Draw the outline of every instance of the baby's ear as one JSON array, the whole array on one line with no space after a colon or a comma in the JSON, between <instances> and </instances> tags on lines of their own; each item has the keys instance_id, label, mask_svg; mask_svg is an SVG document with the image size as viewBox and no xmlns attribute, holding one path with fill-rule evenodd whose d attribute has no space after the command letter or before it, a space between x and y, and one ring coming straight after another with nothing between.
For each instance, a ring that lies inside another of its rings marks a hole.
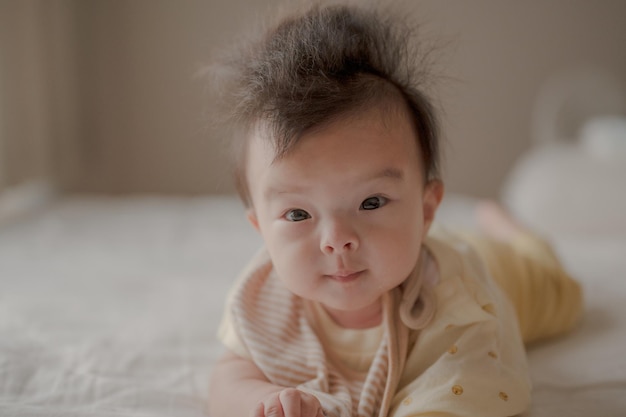
<instances>
[{"instance_id":1,"label":"baby's ear","mask_svg":"<svg viewBox=\"0 0 626 417\"><path fill-rule=\"evenodd\" d=\"M258 231L260 231L259 228L258 219L255 210L252 208L248 208L246 212L246 216L251 225Z\"/></svg>"},{"instance_id":2,"label":"baby's ear","mask_svg":"<svg viewBox=\"0 0 626 417\"><path fill-rule=\"evenodd\" d=\"M436 179L434 180L430 180L425 186L423 199L424 231L425 235L428 232L429 228L433 221L438 207L444 195L444 186L442 181Z\"/></svg>"}]
</instances>

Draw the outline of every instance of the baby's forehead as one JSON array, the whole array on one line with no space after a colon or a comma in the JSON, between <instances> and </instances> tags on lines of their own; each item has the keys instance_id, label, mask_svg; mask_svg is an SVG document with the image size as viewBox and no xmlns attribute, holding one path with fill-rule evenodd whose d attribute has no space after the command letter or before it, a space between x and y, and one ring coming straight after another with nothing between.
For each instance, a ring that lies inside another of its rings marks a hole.
<instances>
[{"instance_id":1,"label":"baby's forehead","mask_svg":"<svg viewBox=\"0 0 626 417\"><path fill-rule=\"evenodd\" d=\"M382 179L395 179L401 183L413 177L419 181L425 178L424 163L412 119L402 112L379 106L372 106L367 109L343 115L329 122L311 129L294 139L289 148L278 149L280 142L275 139L270 124L259 124L255 129L251 130L244 169L245 185L252 200L267 199L267 195L285 194L284 190L324 189L329 190L347 187L345 193L376 183L380 185Z\"/></svg>"}]
</instances>

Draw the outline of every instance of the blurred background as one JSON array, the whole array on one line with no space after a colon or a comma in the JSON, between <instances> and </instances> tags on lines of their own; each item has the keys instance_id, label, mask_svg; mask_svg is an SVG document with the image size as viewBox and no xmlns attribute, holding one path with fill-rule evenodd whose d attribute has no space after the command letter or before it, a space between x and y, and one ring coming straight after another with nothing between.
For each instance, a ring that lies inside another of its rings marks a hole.
<instances>
[{"instance_id":1,"label":"blurred background","mask_svg":"<svg viewBox=\"0 0 626 417\"><path fill-rule=\"evenodd\" d=\"M197 76L215 52L232 43L259 18L288 0L0 0L0 415L17 417L80 416L206 416L208 373L224 348L215 339L226 295L240 269L262 244L260 236L244 220L244 209L234 196L225 142L229 138L209 124L216 108L208 92L208 79ZM579 332L529 351L535 398L530 417L624 416L626 377L626 124L626 0L397 0L416 14L426 41L438 43L436 103L442 110L444 175L448 193L436 216L451 227L476 226L476 197L498 197L521 221L550 239L566 266L584 287L587 309Z\"/></svg>"},{"instance_id":2,"label":"blurred background","mask_svg":"<svg viewBox=\"0 0 626 417\"><path fill-rule=\"evenodd\" d=\"M41 192L47 190L115 194L148 193L190 195L234 192L222 135L208 124L214 104L208 97L206 80L196 76L216 50L230 43L260 15L282 2L271 0L112 0L0 0L0 193L26 185ZM571 115L578 111L607 111L606 106L621 109L623 96L609 94L626 84L626 2L622 0L580 1L567 0L527 1L474 0L470 2L431 0L407 2L422 22L422 35L444 45L437 60L444 76L437 91L444 129L444 177L448 190L481 197L497 197L512 164L543 135L575 136L581 119ZM567 92L583 97L570 107L553 98L563 80L584 73L603 85L606 94L596 97L580 83Z\"/></svg>"}]
</instances>

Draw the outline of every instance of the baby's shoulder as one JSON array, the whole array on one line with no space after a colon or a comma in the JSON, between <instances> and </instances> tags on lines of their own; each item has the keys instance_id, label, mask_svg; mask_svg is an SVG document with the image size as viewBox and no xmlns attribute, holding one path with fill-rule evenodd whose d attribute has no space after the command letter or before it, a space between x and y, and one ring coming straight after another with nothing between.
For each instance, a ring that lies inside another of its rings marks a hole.
<instances>
[{"instance_id":1,"label":"baby's shoulder","mask_svg":"<svg viewBox=\"0 0 626 417\"><path fill-rule=\"evenodd\" d=\"M434 224L424 242L424 245L436 259L442 281L454 277L459 277L469 284L490 286L492 283L488 269L484 261L467 240L463 238L463 235L438 224Z\"/></svg>"},{"instance_id":2,"label":"baby's shoulder","mask_svg":"<svg viewBox=\"0 0 626 417\"><path fill-rule=\"evenodd\" d=\"M504 295L490 275L485 263L473 248L459 235L441 226L437 226L432 229L424 243L436 261L439 272L439 280L435 290L437 301L437 317L450 316L459 324L486 320L494 317L495 313L506 300Z\"/></svg>"}]
</instances>

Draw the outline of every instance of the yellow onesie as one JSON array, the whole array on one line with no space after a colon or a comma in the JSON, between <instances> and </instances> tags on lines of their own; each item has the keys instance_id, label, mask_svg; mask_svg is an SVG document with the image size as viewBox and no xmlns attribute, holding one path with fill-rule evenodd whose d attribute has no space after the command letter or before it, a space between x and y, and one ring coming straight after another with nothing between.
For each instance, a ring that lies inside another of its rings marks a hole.
<instances>
[{"instance_id":1,"label":"yellow onesie","mask_svg":"<svg viewBox=\"0 0 626 417\"><path fill-rule=\"evenodd\" d=\"M566 331L577 321L581 310L580 288L561 268L549 247L533 236L524 236L508 244L468 235L453 234L434 226L425 241L420 274L432 287L436 303L435 314L424 329L410 329L397 315L401 290L395 289L384 297L385 319L381 326L363 330L344 329L335 324L320 306L305 302L287 292L273 274L273 269L266 253L256 258L237 284L230 298L218 336L231 351L255 361L273 384L294 386L318 396L328 416L387 416L392 417L443 416L511 416L522 412L529 406L531 389L523 341L531 341Z\"/></svg>"},{"instance_id":2,"label":"yellow onesie","mask_svg":"<svg viewBox=\"0 0 626 417\"><path fill-rule=\"evenodd\" d=\"M530 233L520 234L510 242L502 242L475 234L461 233L461 238L467 240L485 262L493 278L505 292L513 304L517 314L520 328L524 342L528 344L539 340L558 335L571 329L579 320L582 313L582 292L579 284L565 271L553 250L546 241Z\"/></svg>"}]
</instances>

